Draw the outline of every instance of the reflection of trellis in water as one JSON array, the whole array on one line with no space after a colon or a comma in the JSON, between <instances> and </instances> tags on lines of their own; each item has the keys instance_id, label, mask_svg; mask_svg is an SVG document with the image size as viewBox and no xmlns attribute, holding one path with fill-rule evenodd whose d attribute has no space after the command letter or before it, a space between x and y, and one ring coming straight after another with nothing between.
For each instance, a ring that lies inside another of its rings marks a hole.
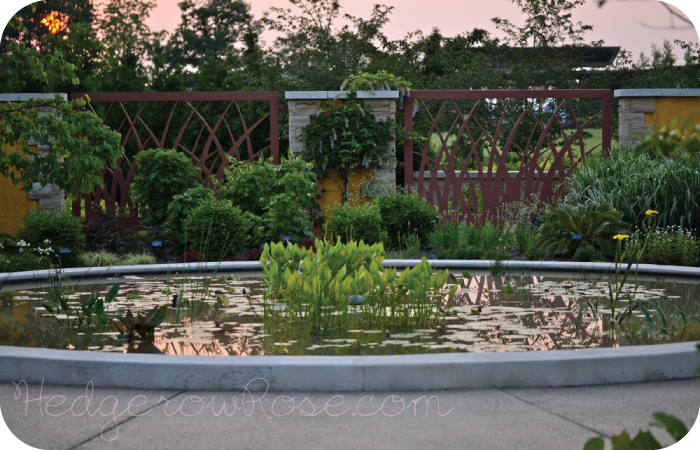
<instances>
[{"instance_id":1,"label":"reflection of trellis in water","mask_svg":"<svg viewBox=\"0 0 700 450\"><path fill-rule=\"evenodd\" d=\"M101 118L116 131L121 132L124 155L117 162L117 168L105 167L102 172L106 186L84 197L86 220L95 216L91 206L104 202L108 212L112 214L118 211L131 215L122 222L127 226L137 223L136 209L129 195L129 188L136 171L135 154L146 149L157 148L175 149L188 155L201 171L201 182L207 186L213 180L220 180L229 164L227 157L252 161L263 156L271 156L275 163L279 163L279 98L277 92L180 92L176 93L111 93L89 94L91 109L95 112L96 103L110 103ZM269 111L259 113L252 124L247 124L240 102L269 102ZM81 211L80 199L73 204L73 213L79 216ZM268 145L255 149L255 140L264 140ZM269 119L269 134L261 124ZM210 112L215 105L224 111ZM81 97L86 94L73 94L71 98ZM212 115L216 117L215 121L208 120Z\"/></svg>"},{"instance_id":2,"label":"reflection of trellis in water","mask_svg":"<svg viewBox=\"0 0 700 450\"><path fill-rule=\"evenodd\" d=\"M452 209L465 213L459 217L472 221L479 216L494 217L498 207L505 203L529 198L533 194L546 201L556 195L555 181L566 176L564 161L571 167L584 162L587 156L599 146L606 156L610 149L610 92L606 90L477 90L471 91L412 91L404 102L404 126L409 133L428 137L422 148L415 149L413 140L406 138L404 151L405 185L413 186L417 183L417 192L444 211ZM583 133L594 124L602 127L602 144L587 149ZM509 172L505 164L512 153L519 154L519 170ZM433 135L440 140L436 155L429 154ZM414 129L414 124L427 117L429 129ZM580 120L581 105L593 111ZM444 184L439 182L439 172L444 172ZM418 156L419 166L414 168L414 156ZM492 111L485 118L483 110ZM478 191L482 197L480 206ZM468 195L462 195L468 188Z\"/></svg>"}]
</instances>

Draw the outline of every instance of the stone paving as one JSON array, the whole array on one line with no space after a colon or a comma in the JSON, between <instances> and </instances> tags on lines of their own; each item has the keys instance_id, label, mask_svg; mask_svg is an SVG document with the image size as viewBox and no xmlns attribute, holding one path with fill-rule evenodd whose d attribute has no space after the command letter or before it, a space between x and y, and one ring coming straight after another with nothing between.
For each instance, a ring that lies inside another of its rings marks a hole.
<instances>
[{"instance_id":1,"label":"stone paving","mask_svg":"<svg viewBox=\"0 0 700 450\"><path fill-rule=\"evenodd\" d=\"M581 450L587 440L598 435L610 436L626 429L632 433L649 428L654 411L676 415L690 427L695 423L700 406L700 386L696 380L674 381L565 388L494 389L418 392L313 392L257 392L244 390L225 392L140 390L94 387L86 414L86 389L81 387L0 384L0 405L2 416L12 432L25 443L40 449L169 449L191 448L234 449L458 449ZM674 442L664 431L657 429L654 433L665 446Z\"/></svg>"}]
</instances>

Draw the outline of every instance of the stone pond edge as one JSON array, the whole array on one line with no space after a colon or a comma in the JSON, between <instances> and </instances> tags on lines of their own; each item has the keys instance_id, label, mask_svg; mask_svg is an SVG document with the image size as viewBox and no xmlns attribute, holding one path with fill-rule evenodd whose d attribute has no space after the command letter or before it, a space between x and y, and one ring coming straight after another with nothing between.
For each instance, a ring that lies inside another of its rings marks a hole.
<instances>
[{"instance_id":1,"label":"stone pond edge","mask_svg":"<svg viewBox=\"0 0 700 450\"><path fill-rule=\"evenodd\" d=\"M694 378L700 361L695 341L680 343L613 348L504 353L463 353L375 356L280 356L240 357L121 354L0 346L0 382L85 386L90 382L97 388L121 388L187 390L225 390L242 391L245 385L249 391L419 391L452 389L586 386L638 382L650 382ZM66 269L65 274L71 277L106 276L218 271L259 271L259 262L226 262ZM604 263L502 261L503 265L527 270L608 272L614 270L614 264ZM639 273L646 275L700 277L700 268L639 264ZM488 269L493 261L430 261L434 268L470 269ZM48 270L0 275L0 280L9 283L40 280L49 275ZM417 264L419 260L385 260L384 266L400 268Z\"/></svg>"}]
</instances>

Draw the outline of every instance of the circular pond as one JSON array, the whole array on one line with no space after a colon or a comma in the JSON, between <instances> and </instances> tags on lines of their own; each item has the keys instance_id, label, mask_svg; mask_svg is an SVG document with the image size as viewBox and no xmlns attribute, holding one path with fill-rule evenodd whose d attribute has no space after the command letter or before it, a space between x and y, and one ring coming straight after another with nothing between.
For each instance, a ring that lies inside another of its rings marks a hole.
<instances>
[{"instance_id":1,"label":"circular pond","mask_svg":"<svg viewBox=\"0 0 700 450\"><path fill-rule=\"evenodd\" d=\"M28 283L12 285L14 296L0 311L0 345L120 353L161 353L175 355L391 355L458 352L466 353L511 352L612 347L680 341L695 333L700 314L700 283L693 279L641 277L622 286L612 312L610 298L614 275L595 273L535 273L523 269L502 274L452 272L450 283L458 286L455 296L445 296L441 304L435 306L435 320L425 328L409 328L375 326L358 329L347 327L321 334L309 332L302 324L289 321L283 305L266 306L263 297L264 286L258 273L218 273L214 275L183 276L170 275L144 276L131 275L74 282ZM130 341L125 331L113 323L132 315L136 321L158 307L164 307L164 319L145 340L137 332ZM117 284L120 289L111 302L104 302L104 320L87 323L85 308L91 298L105 299ZM361 314L366 305L351 305L346 314ZM629 308L621 326L610 321ZM177 307L173 307L173 295L178 295Z\"/></svg>"}]
</instances>

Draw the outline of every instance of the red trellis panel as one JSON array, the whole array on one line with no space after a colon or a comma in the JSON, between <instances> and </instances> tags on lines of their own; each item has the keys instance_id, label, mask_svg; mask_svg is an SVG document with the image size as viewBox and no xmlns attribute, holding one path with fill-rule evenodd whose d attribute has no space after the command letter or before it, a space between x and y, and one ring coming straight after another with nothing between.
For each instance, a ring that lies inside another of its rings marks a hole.
<instances>
[{"instance_id":1,"label":"red trellis panel","mask_svg":"<svg viewBox=\"0 0 700 450\"><path fill-rule=\"evenodd\" d=\"M91 110L94 103L102 102L110 103L102 120L117 114L121 125L115 130L121 133L124 149L132 139L139 152L151 148L172 148L186 153L201 171L201 182L208 185L212 179L220 180L229 164L227 155L241 160L241 147L246 146L249 161L254 161L268 149L276 165L280 162L279 141L279 92L169 92L164 93L76 93L71 95L71 99L88 96ZM84 196L86 221L94 217L92 206L104 202L109 213L114 214L118 211L128 211L129 216L120 222L125 226L134 225L140 222L129 194L129 188L135 173L136 163L124 157L117 161L117 169L105 167L102 173L111 175L111 185ZM144 122L143 114L149 104L167 102L172 104L164 129L154 130ZM240 101L261 101L269 103L269 112L248 125L239 105ZM254 150L250 134L269 118L270 146ZM212 125L202 115L201 106L213 102L223 103L227 106ZM184 142L183 138L189 126L198 127L196 142ZM172 122L178 107L185 110L186 120L179 128ZM228 116L239 122L243 131L238 137L233 134ZM137 114L129 114L125 105L130 102L136 102L141 104ZM73 215L81 216L81 199L73 203ZM231 145L224 148L222 135L229 139Z\"/></svg>"},{"instance_id":2,"label":"red trellis panel","mask_svg":"<svg viewBox=\"0 0 700 450\"><path fill-rule=\"evenodd\" d=\"M404 153L405 185L414 188L414 170L417 170L417 192L430 202L438 205L441 212L451 210L460 211L460 219L472 221L479 217L488 219L496 216L501 205L509 202L522 200L534 194L546 201L556 195L555 174L562 180L566 175L563 163L566 157L571 167L583 163L588 155L601 145L604 156L609 154L611 142L611 94L609 90L470 90L466 91L413 91L404 100L404 125L410 137L405 140ZM417 150L410 136L413 131L416 113L427 114L430 129L414 130L428 136L425 145ZM602 125L602 143L592 148L586 148L582 133L597 120L597 126ZM582 120L577 117L571 101L577 100L598 103L597 112ZM515 174L506 168L509 153L516 151L520 157L520 165ZM491 108L492 123L487 123L477 110L478 106ZM510 116L516 101L534 101ZM434 134L439 138L440 146L436 154L430 150ZM524 147L517 144L515 138L518 133L529 137ZM414 169L414 155L419 155L420 167ZM438 172L444 172L444 181L441 186L438 180ZM469 107L464 109L464 100L472 101ZM477 189L481 194L481 208L478 201ZM463 188L468 188L468 196L462 195ZM504 104L503 110L494 110ZM482 159L484 148L488 153ZM533 125L527 129L526 121ZM430 177L426 184L426 172Z\"/></svg>"}]
</instances>

